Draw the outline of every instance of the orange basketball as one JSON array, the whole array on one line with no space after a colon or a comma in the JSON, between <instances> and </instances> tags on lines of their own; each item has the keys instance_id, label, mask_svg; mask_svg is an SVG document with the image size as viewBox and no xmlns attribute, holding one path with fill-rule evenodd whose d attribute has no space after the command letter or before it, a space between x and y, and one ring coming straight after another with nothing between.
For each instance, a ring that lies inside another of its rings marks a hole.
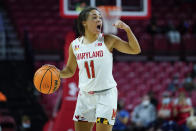
<instances>
[{"instance_id":1,"label":"orange basketball","mask_svg":"<svg viewBox=\"0 0 196 131\"><path fill-rule=\"evenodd\" d=\"M60 86L60 72L55 66L51 65L44 65L35 72L33 81L35 86L38 91L44 94L50 94L56 91Z\"/></svg>"}]
</instances>

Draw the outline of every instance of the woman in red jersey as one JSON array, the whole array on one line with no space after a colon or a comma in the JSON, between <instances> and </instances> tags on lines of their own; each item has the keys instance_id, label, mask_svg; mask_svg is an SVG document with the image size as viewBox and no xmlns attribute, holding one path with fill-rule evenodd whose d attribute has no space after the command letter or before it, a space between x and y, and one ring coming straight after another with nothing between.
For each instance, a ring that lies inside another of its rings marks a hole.
<instances>
[{"instance_id":1,"label":"woman in red jersey","mask_svg":"<svg viewBox=\"0 0 196 131\"><path fill-rule=\"evenodd\" d=\"M189 131L189 130L186 124L187 118L191 115L189 114L193 113L193 109L191 105L187 103L186 97L184 92L182 92L179 94L178 101L178 102L175 107L174 112L174 116L176 117L176 121L179 126L179 131Z\"/></svg>"}]
</instances>

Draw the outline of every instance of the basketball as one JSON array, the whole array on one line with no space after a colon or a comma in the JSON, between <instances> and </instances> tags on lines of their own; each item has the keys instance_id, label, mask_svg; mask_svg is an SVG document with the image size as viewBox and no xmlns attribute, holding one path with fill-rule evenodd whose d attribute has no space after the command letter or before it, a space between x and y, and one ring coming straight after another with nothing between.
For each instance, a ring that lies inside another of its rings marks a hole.
<instances>
[{"instance_id":1,"label":"basketball","mask_svg":"<svg viewBox=\"0 0 196 131\"><path fill-rule=\"evenodd\" d=\"M44 94L50 94L55 92L60 86L60 72L55 66L51 65L44 65L35 72L33 80L35 87L38 91Z\"/></svg>"}]
</instances>

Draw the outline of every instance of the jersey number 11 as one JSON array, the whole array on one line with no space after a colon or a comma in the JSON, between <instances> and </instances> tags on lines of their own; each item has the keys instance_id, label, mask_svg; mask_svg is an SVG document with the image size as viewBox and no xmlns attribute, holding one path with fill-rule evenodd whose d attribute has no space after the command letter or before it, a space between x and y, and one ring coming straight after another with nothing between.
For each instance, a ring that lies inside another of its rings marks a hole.
<instances>
[{"instance_id":1,"label":"jersey number 11","mask_svg":"<svg viewBox=\"0 0 196 131\"><path fill-rule=\"evenodd\" d=\"M86 70L88 78L91 79L91 75L92 73L92 78L95 78L94 63L94 61L92 59L90 62L91 73L90 75L90 71L88 61L85 61L85 64L84 62Z\"/></svg>"}]
</instances>

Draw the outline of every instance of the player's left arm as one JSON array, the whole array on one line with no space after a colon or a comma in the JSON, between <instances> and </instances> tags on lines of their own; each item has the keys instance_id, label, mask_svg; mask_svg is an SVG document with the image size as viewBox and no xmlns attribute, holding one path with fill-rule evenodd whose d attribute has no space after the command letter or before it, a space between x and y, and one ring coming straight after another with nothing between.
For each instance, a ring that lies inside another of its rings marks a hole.
<instances>
[{"instance_id":1,"label":"player's left arm","mask_svg":"<svg viewBox=\"0 0 196 131\"><path fill-rule=\"evenodd\" d=\"M114 48L123 53L132 54L139 54L141 51L140 46L135 36L131 30L129 26L120 20L119 20L114 24L112 25L115 26L117 28L122 29L127 33L128 41L128 42L125 41L116 36L112 35L111 36L113 40L113 48Z\"/></svg>"}]
</instances>

